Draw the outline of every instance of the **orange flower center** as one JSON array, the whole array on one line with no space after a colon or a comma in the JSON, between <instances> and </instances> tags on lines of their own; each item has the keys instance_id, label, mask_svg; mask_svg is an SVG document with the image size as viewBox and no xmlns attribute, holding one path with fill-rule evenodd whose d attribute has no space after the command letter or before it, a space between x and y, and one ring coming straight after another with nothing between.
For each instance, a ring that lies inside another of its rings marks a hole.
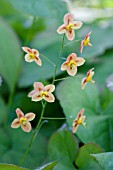
<instances>
[{"instance_id":1,"label":"orange flower center","mask_svg":"<svg viewBox=\"0 0 113 170\"><path fill-rule=\"evenodd\" d=\"M77 120L77 124L82 124L83 122L82 123L82 118L81 117Z\"/></svg>"},{"instance_id":2,"label":"orange flower center","mask_svg":"<svg viewBox=\"0 0 113 170\"><path fill-rule=\"evenodd\" d=\"M66 29L70 31L73 30L74 30L74 24L70 23L69 24L66 28Z\"/></svg>"},{"instance_id":3,"label":"orange flower center","mask_svg":"<svg viewBox=\"0 0 113 170\"><path fill-rule=\"evenodd\" d=\"M29 55L31 59L35 59L35 55L33 53L29 53Z\"/></svg>"},{"instance_id":4,"label":"orange flower center","mask_svg":"<svg viewBox=\"0 0 113 170\"><path fill-rule=\"evenodd\" d=\"M40 95L41 97L45 96L46 98L48 96L48 92L46 91L42 91Z\"/></svg>"},{"instance_id":5,"label":"orange flower center","mask_svg":"<svg viewBox=\"0 0 113 170\"><path fill-rule=\"evenodd\" d=\"M68 66L73 68L74 67L76 66L76 62L74 60L70 60L68 64Z\"/></svg>"},{"instance_id":6,"label":"orange flower center","mask_svg":"<svg viewBox=\"0 0 113 170\"><path fill-rule=\"evenodd\" d=\"M28 118L21 117L19 121L20 124L26 125L27 119Z\"/></svg>"},{"instance_id":7,"label":"orange flower center","mask_svg":"<svg viewBox=\"0 0 113 170\"><path fill-rule=\"evenodd\" d=\"M89 75L88 77L87 75L86 82L88 82L92 81L92 77Z\"/></svg>"},{"instance_id":8,"label":"orange flower center","mask_svg":"<svg viewBox=\"0 0 113 170\"><path fill-rule=\"evenodd\" d=\"M82 45L87 46L88 46L88 45L90 41L89 37L84 40L84 44Z\"/></svg>"}]
</instances>

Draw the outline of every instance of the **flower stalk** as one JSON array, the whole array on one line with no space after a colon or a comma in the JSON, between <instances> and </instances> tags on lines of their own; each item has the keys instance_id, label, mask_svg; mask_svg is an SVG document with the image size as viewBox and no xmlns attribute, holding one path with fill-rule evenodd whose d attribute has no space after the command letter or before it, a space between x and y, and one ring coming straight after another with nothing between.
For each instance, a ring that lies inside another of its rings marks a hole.
<instances>
[{"instance_id":1,"label":"flower stalk","mask_svg":"<svg viewBox=\"0 0 113 170\"><path fill-rule=\"evenodd\" d=\"M44 118L44 116L43 118L44 112L47 104L46 100L45 102L42 106L42 109L39 121L38 122L34 132L32 136L28 146L23 156L23 157L20 162L20 166L23 164L26 157L28 153L35 138L40 128L41 123ZM52 83L53 85L55 82L56 73L60 59L60 58L62 54L63 47L64 41L64 36L66 35L63 35L61 46L61 47L58 59L57 58L57 62L54 69L54 73Z\"/></svg>"}]
</instances>

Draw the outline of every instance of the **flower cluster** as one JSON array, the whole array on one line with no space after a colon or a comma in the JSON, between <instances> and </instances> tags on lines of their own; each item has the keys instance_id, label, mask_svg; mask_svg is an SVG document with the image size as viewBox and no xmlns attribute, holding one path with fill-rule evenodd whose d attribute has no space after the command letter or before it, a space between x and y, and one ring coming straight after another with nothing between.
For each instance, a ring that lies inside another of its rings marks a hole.
<instances>
[{"instance_id":1,"label":"flower cluster","mask_svg":"<svg viewBox=\"0 0 113 170\"><path fill-rule=\"evenodd\" d=\"M34 82L34 88L28 95L28 97L30 97L32 101L38 102L39 101L44 100L47 102L51 103L55 101L55 96L51 93L54 92L55 88L55 87L54 83L45 86L41 83L43 82ZM58 27L57 32L60 34L65 34L68 40L72 41L75 37L75 32L74 30L80 29L83 23L80 21L74 21L74 17L72 14L68 13L64 15L64 24ZM76 53L73 53L69 54L65 62L61 65L61 70L64 71L65 69L70 76L74 76L77 74L77 70L79 66L81 66L85 63L85 59L81 57L77 57L77 55ZM11 125L12 128L17 128L21 126L22 130L26 132L30 132L31 130L31 126L30 121L34 119L35 118L35 114L33 113L27 113L25 116L24 113L18 108L17 107L16 112L18 118L14 119L14 120ZM27 62L31 62L35 61L35 62L38 66L42 66L42 62L39 56L40 55L38 50L29 48L30 47L22 47L23 51L27 53L25 56L25 61ZM73 124L72 132L74 133L76 132L79 125L81 124L85 126L86 123L84 123L85 116L83 116L84 110L85 109L81 109L77 116L78 117L74 120L72 126ZM85 78L83 78L81 85L83 90L88 82L94 83L94 81L92 79L92 78L94 74L94 67L87 72L87 74ZM81 42L80 49L81 54L82 52L84 47L87 46L92 46L92 44L90 42L90 36L92 32L89 32L84 38ZM57 64L56 66L55 70L57 68Z\"/></svg>"}]
</instances>

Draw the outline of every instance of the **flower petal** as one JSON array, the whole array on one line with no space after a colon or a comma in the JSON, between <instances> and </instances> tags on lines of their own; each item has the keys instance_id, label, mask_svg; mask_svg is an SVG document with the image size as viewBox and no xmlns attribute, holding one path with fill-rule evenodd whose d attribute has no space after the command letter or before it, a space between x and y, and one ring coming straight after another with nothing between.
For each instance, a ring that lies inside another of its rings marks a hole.
<instances>
[{"instance_id":1,"label":"flower petal","mask_svg":"<svg viewBox=\"0 0 113 170\"><path fill-rule=\"evenodd\" d=\"M24 117L24 113L18 108L16 110L17 117L20 119L22 117Z\"/></svg>"},{"instance_id":2,"label":"flower petal","mask_svg":"<svg viewBox=\"0 0 113 170\"><path fill-rule=\"evenodd\" d=\"M75 123L72 129L72 131L74 134L77 130L79 126L80 125L76 123L76 125Z\"/></svg>"},{"instance_id":3,"label":"flower petal","mask_svg":"<svg viewBox=\"0 0 113 170\"><path fill-rule=\"evenodd\" d=\"M32 101L36 101L35 102L42 100L42 98L39 92L37 93L35 93L32 97Z\"/></svg>"},{"instance_id":4,"label":"flower petal","mask_svg":"<svg viewBox=\"0 0 113 170\"><path fill-rule=\"evenodd\" d=\"M37 56L36 55L34 60L36 63L37 64L40 66L42 66L42 62L40 58Z\"/></svg>"},{"instance_id":5,"label":"flower petal","mask_svg":"<svg viewBox=\"0 0 113 170\"><path fill-rule=\"evenodd\" d=\"M12 128L18 128L20 125L19 119L17 118L15 119L14 120L11 125Z\"/></svg>"},{"instance_id":6,"label":"flower petal","mask_svg":"<svg viewBox=\"0 0 113 170\"><path fill-rule=\"evenodd\" d=\"M75 53L71 53L67 58L68 63L71 59L72 60L76 61L77 57L77 54Z\"/></svg>"},{"instance_id":7,"label":"flower petal","mask_svg":"<svg viewBox=\"0 0 113 170\"><path fill-rule=\"evenodd\" d=\"M84 121L86 117L87 116L82 116L82 122L84 122Z\"/></svg>"},{"instance_id":8,"label":"flower petal","mask_svg":"<svg viewBox=\"0 0 113 170\"><path fill-rule=\"evenodd\" d=\"M93 72L94 68L90 69L87 73L87 76L89 76L90 74L91 78L94 74L94 70Z\"/></svg>"},{"instance_id":9,"label":"flower petal","mask_svg":"<svg viewBox=\"0 0 113 170\"><path fill-rule=\"evenodd\" d=\"M48 93L48 96L43 96L43 99L47 101L47 102L51 102L50 103L55 101L55 98L53 94L52 93Z\"/></svg>"},{"instance_id":10,"label":"flower petal","mask_svg":"<svg viewBox=\"0 0 113 170\"><path fill-rule=\"evenodd\" d=\"M26 54L25 57L25 61L28 62L33 62L35 60L31 58L29 54Z\"/></svg>"},{"instance_id":11,"label":"flower petal","mask_svg":"<svg viewBox=\"0 0 113 170\"><path fill-rule=\"evenodd\" d=\"M27 53L32 53L32 49L31 49L28 47L22 47L23 51L25 51Z\"/></svg>"},{"instance_id":12,"label":"flower petal","mask_svg":"<svg viewBox=\"0 0 113 170\"><path fill-rule=\"evenodd\" d=\"M77 71L77 67L76 66L72 68L68 66L67 69L67 73L71 76L72 76L76 75Z\"/></svg>"},{"instance_id":13,"label":"flower petal","mask_svg":"<svg viewBox=\"0 0 113 170\"><path fill-rule=\"evenodd\" d=\"M76 62L77 66L80 66L84 64L85 62L85 60L83 58L79 57L77 57Z\"/></svg>"},{"instance_id":14,"label":"flower petal","mask_svg":"<svg viewBox=\"0 0 113 170\"><path fill-rule=\"evenodd\" d=\"M22 130L26 132L30 132L31 130L31 126L30 122L26 122L26 125L21 124L21 126Z\"/></svg>"},{"instance_id":15,"label":"flower petal","mask_svg":"<svg viewBox=\"0 0 113 170\"><path fill-rule=\"evenodd\" d=\"M65 33L66 31L66 25L64 24L60 26L57 30L58 33L61 34Z\"/></svg>"},{"instance_id":16,"label":"flower petal","mask_svg":"<svg viewBox=\"0 0 113 170\"><path fill-rule=\"evenodd\" d=\"M45 91L49 92L53 92L55 90L55 86L52 84L48 85L46 85L44 89Z\"/></svg>"},{"instance_id":17,"label":"flower petal","mask_svg":"<svg viewBox=\"0 0 113 170\"><path fill-rule=\"evenodd\" d=\"M90 35L92 32L91 30L88 34L86 34L85 38L86 40L89 36L90 39Z\"/></svg>"},{"instance_id":18,"label":"flower petal","mask_svg":"<svg viewBox=\"0 0 113 170\"><path fill-rule=\"evenodd\" d=\"M32 97L36 92L36 90L32 90L29 94L28 92L28 97Z\"/></svg>"},{"instance_id":19,"label":"flower petal","mask_svg":"<svg viewBox=\"0 0 113 170\"><path fill-rule=\"evenodd\" d=\"M38 57L39 55L39 51L35 49L32 49L32 53L36 56Z\"/></svg>"},{"instance_id":20,"label":"flower petal","mask_svg":"<svg viewBox=\"0 0 113 170\"><path fill-rule=\"evenodd\" d=\"M82 53L84 45L84 40L82 40L81 42L80 49L81 54Z\"/></svg>"},{"instance_id":21,"label":"flower petal","mask_svg":"<svg viewBox=\"0 0 113 170\"><path fill-rule=\"evenodd\" d=\"M86 77L82 79L82 84L81 82L82 87L82 91L84 89L87 83L86 81Z\"/></svg>"},{"instance_id":22,"label":"flower petal","mask_svg":"<svg viewBox=\"0 0 113 170\"><path fill-rule=\"evenodd\" d=\"M80 21L75 21L73 22L74 26L74 29L79 29L82 25L83 23Z\"/></svg>"},{"instance_id":23,"label":"flower petal","mask_svg":"<svg viewBox=\"0 0 113 170\"><path fill-rule=\"evenodd\" d=\"M67 66L68 62L66 61L61 65L61 70L64 71L62 70L67 70Z\"/></svg>"},{"instance_id":24,"label":"flower petal","mask_svg":"<svg viewBox=\"0 0 113 170\"><path fill-rule=\"evenodd\" d=\"M77 120L78 118L79 120L80 116L81 118L84 112L84 108L82 109L81 109L77 116Z\"/></svg>"},{"instance_id":25,"label":"flower petal","mask_svg":"<svg viewBox=\"0 0 113 170\"><path fill-rule=\"evenodd\" d=\"M27 113L25 116L25 119L26 117L28 121L32 121L35 117L36 115L35 114L30 112L31 113Z\"/></svg>"},{"instance_id":26,"label":"flower petal","mask_svg":"<svg viewBox=\"0 0 113 170\"><path fill-rule=\"evenodd\" d=\"M34 82L34 86L33 84L35 90L38 91L44 90L44 85L40 82Z\"/></svg>"},{"instance_id":27,"label":"flower petal","mask_svg":"<svg viewBox=\"0 0 113 170\"><path fill-rule=\"evenodd\" d=\"M74 16L72 14L68 13L64 15L64 24L69 25L69 23L73 22L74 18Z\"/></svg>"},{"instance_id":28,"label":"flower petal","mask_svg":"<svg viewBox=\"0 0 113 170\"><path fill-rule=\"evenodd\" d=\"M75 35L74 30L68 31L70 30L66 30L66 36L68 40L72 41L74 39Z\"/></svg>"}]
</instances>

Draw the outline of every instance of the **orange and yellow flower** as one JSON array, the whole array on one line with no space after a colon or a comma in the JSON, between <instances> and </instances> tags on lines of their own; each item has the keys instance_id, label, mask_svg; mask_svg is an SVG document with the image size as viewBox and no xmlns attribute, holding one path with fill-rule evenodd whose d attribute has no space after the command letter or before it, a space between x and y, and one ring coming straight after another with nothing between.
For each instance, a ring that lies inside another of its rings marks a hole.
<instances>
[{"instance_id":1,"label":"orange and yellow flower","mask_svg":"<svg viewBox=\"0 0 113 170\"><path fill-rule=\"evenodd\" d=\"M30 132L32 127L31 128L31 123L28 121L32 121L35 117L35 114L30 112L31 113L27 113L24 117L24 113L18 108L17 107L16 112L18 118L14 119L14 120L11 125L12 128L19 128L21 125L22 130L26 132Z\"/></svg>"},{"instance_id":2,"label":"orange and yellow flower","mask_svg":"<svg viewBox=\"0 0 113 170\"><path fill-rule=\"evenodd\" d=\"M84 89L87 83L90 82L94 84L96 82L92 80L93 74L94 76L94 70L93 72L94 68L93 68L91 69L87 72L87 73L86 77L82 79L82 84L81 82L82 88L83 89Z\"/></svg>"},{"instance_id":3,"label":"orange and yellow flower","mask_svg":"<svg viewBox=\"0 0 113 170\"><path fill-rule=\"evenodd\" d=\"M79 57L77 57L77 54L73 53L69 55L66 60L61 66L61 70L67 70L67 73L71 76L72 76L76 75L77 71L77 67L83 65L85 61L83 58Z\"/></svg>"},{"instance_id":4,"label":"orange and yellow flower","mask_svg":"<svg viewBox=\"0 0 113 170\"><path fill-rule=\"evenodd\" d=\"M29 47L22 47L23 51L24 51L28 54L25 55L25 61L27 62L31 62L35 61L37 65L38 64L40 66L42 66L42 62L40 58L39 59L39 54L38 50L34 49L30 49Z\"/></svg>"},{"instance_id":5,"label":"orange and yellow flower","mask_svg":"<svg viewBox=\"0 0 113 170\"><path fill-rule=\"evenodd\" d=\"M74 16L72 14L68 13L66 15L65 13L64 20L64 24L60 26L57 30L58 33L61 34L65 33L67 38L67 39L72 41L74 39L75 35L75 34L74 30L78 29L82 26L82 22L80 21L74 21Z\"/></svg>"},{"instance_id":6,"label":"orange and yellow flower","mask_svg":"<svg viewBox=\"0 0 113 170\"><path fill-rule=\"evenodd\" d=\"M35 102L40 101L43 99L47 101L48 102L54 102L55 100L55 98L53 94L51 93L55 90L55 86L52 84L44 86L41 82L34 82L34 90L31 91L28 95L28 97L31 97L33 102L34 100Z\"/></svg>"},{"instance_id":7,"label":"orange and yellow flower","mask_svg":"<svg viewBox=\"0 0 113 170\"><path fill-rule=\"evenodd\" d=\"M72 132L75 133L76 132L80 124L82 124L84 127L86 125L85 121L84 123L85 117L84 115L83 117L84 109L81 109L76 118L73 122L72 127L73 125Z\"/></svg>"},{"instance_id":8,"label":"orange and yellow flower","mask_svg":"<svg viewBox=\"0 0 113 170\"><path fill-rule=\"evenodd\" d=\"M90 42L90 34L93 32L89 32L85 37L84 40L81 41L80 50L81 54L82 53L84 46L88 46L92 47L92 44Z\"/></svg>"}]
</instances>

